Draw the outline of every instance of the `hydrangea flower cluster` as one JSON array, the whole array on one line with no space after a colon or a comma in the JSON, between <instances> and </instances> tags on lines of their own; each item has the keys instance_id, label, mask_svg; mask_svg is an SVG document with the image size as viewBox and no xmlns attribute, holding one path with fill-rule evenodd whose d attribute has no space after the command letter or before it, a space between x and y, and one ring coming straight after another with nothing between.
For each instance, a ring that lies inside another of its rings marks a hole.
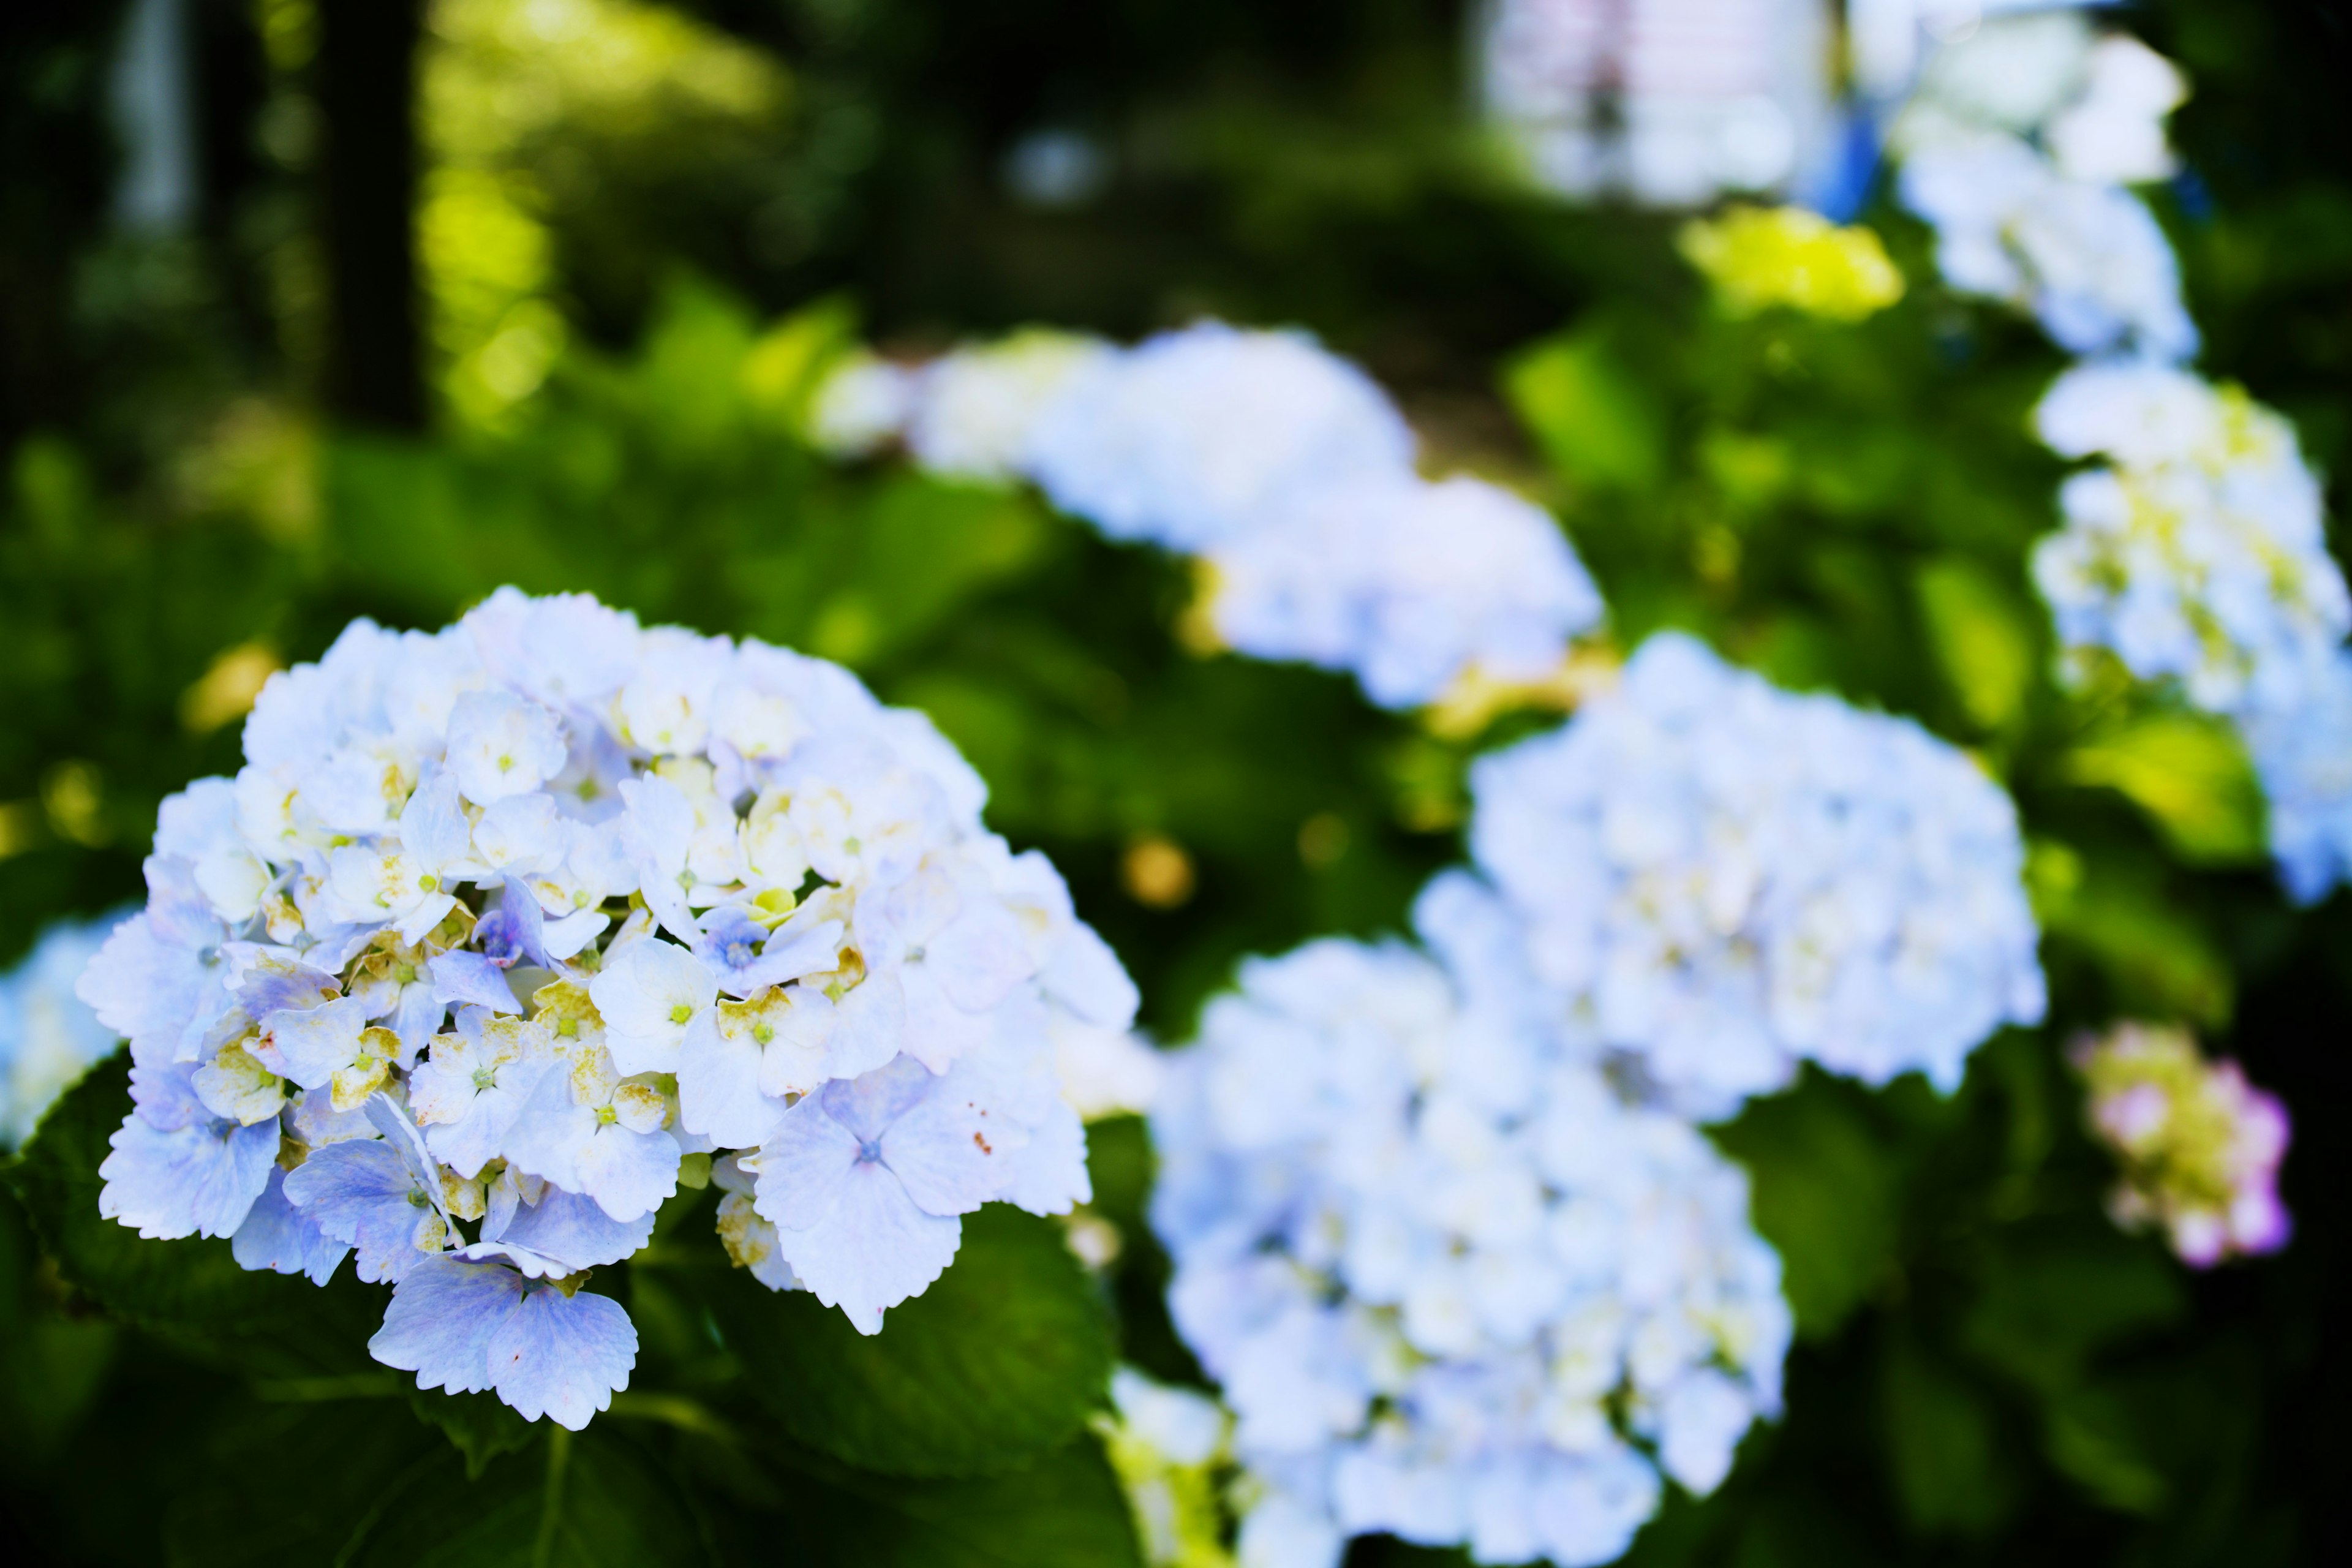
<instances>
[{"instance_id":1,"label":"hydrangea flower cluster","mask_svg":"<svg viewBox=\"0 0 2352 1568\"><path fill-rule=\"evenodd\" d=\"M43 931L29 952L0 978L0 1152L14 1150L28 1139L48 1108L95 1065L116 1050L121 1041L74 993L75 982L120 918L120 914L93 921L56 922Z\"/></svg>"},{"instance_id":2,"label":"hydrangea flower cluster","mask_svg":"<svg viewBox=\"0 0 2352 1568\"><path fill-rule=\"evenodd\" d=\"M1524 959L1562 1025L1623 1065L1668 1103L1701 1118L1729 1114L1742 1098L1787 1085L1801 1058L1876 1085L1914 1068L1945 1089L1958 1085L1969 1052L2002 1024L2039 1022L2045 1005L2035 926L2021 884L2023 849L2012 802L1973 762L1908 721L1859 711L1832 698L1784 693L1680 634L1660 634L1635 652L1617 690L1592 700L1567 726L1481 760L1473 772L1472 852L1524 927Z\"/></svg>"},{"instance_id":3,"label":"hydrangea flower cluster","mask_svg":"<svg viewBox=\"0 0 2352 1568\"><path fill-rule=\"evenodd\" d=\"M1904 282L1875 231L1863 226L1838 226L1805 207L1735 205L1713 219L1694 219L1680 231L1679 249L1709 279L1726 310L1735 316L1748 316L1783 306L1829 320L1859 321L1898 301L1904 293Z\"/></svg>"},{"instance_id":4,"label":"hydrangea flower cluster","mask_svg":"<svg viewBox=\"0 0 2352 1568\"><path fill-rule=\"evenodd\" d=\"M2036 547L2034 579L2053 611L2060 640L2074 661L2104 649L2144 682L2175 681L2194 706L2226 715L2299 705L2333 649L2352 628L2352 595L2326 548L2320 484L2302 458L2292 426L2234 388L2217 387L2188 373L2142 363L2080 365L2059 379L2036 411L2040 436L2067 458L2105 458L2105 464L2072 476L2061 493L2066 526Z\"/></svg>"},{"instance_id":5,"label":"hydrangea flower cluster","mask_svg":"<svg viewBox=\"0 0 2352 1568\"><path fill-rule=\"evenodd\" d=\"M2207 1062L2186 1030L2126 1023L2101 1036L2078 1038L2069 1058L2088 1086L2090 1128L2122 1162L2121 1180L2109 1196L2110 1212L2127 1229L2161 1225L2174 1251L2192 1267L2208 1268L2229 1257L2265 1254L2284 1247L2293 1227L2276 1191L2277 1172L2290 1142L2289 1118L2278 1099L2248 1084L2235 1061Z\"/></svg>"},{"instance_id":6,"label":"hydrangea flower cluster","mask_svg":"<svg viewBox=\"0 0 2352 1568\"><path fill-rule=\"evenodd\" d=\"M626 1382L637 1340L622 1307L580 1283L646 1244L658 1205L719 1160L721 1237L772 1288L806 1288L868 1334L950 1264L965 1214L993 1199L1059 1213L1087 1194L1082 1125L1056 1090L1056 1036L1124 1031L1137 997L1110 950L1078 921L1055 868L984 831L981 781L919 713L883 708L844 669L784 650L638 623L586 597L532 599L506 589L437 636L353 624L320 661L271 678L245 728L246 767L167 800L148 864L149 905L106 941L79 993L131 1045L133 1107L102 1167L101 1212L149 1237L228 1236L241 1265L327 1279L343 1259L394 1293L372 1353L430 1388L495 1392L521 1414L579 1427Z\"/></svg>"},{"instance_id":7,"label":"hydrangea flower cluster","mask_svg":"<svg viewBox=\"0 0 2352 1568\"><path fill-rule=\"evenodd\" d=\"M2137 41L2119 35L2097 40L2079 16L2060 14L1988 19L1974 36L1939 51L1890 137L1903 159L1901 198L1937 230L1939 269L1959 291L2030 309L2058 344L2077 354L2125 353L2168 362L2195 354L2200 338L2182 301L2178 265L2163 232L2143 202L2124 186L2168 175L2173 166L2162 121L2186 95L2179 71Z\"/></svg>"},{"instance_id":8,"label":"hydrangea flower cluster","mask_svg":"<svg viewBox=\"0 0 2352 1568\"><path fill-rule=\"evenodd\" d=\"M2352 880L2352 649L2337 647L2312 671L2302 700L2292 705L2258 710L2242 719L2240 728L2267 798L2270 846L2281 881L2292 900L2315 904L2337 884Z\"/></svg>"},{"instance_id":9,"label":"hydrangea flower cluster","mask_svg":"<svg viewBox=\"0 0 2352 1568\"><path fill-rule=\"evenodd\" d=\"M1572 637L1598 625L1603 608L1588 575L1548 512L1507 490L1471 477L1426 481L1414 471L1414 436L1385 394L1360 371L1298 333L1244 331L1212 322L1160 335L1129 350L1068 334L1033 331L964 350L912 371L856 357L821 387L810 427L818 444L845 454L871 450L885 439L885 418L922 467L958 479L1033 479L1054 503L1118 540L1151 542L1200 558L1208 589L1203 620L1218 639L1244 654L1355 672L1373 701L1397 709L1431 703L1467 677L1528 680L1557 668Z\"/></svg>"},{"instance_id":10,"label":"hydrangea flower cluster","mask_svg":"<svg viewBox=\"0 0 2352 1568\"><path fill-rule=\"evenodd\" d=\"M1217 1468L1230 1458L1231 1415L1212 1398L1192 1390L1160 1384L1132 1367L1121 1366L1110 1384L1111 1410L1092 1422L1128 1499L1144 1563L1150 1568L1233 1568L1234 1558L1223 1543Z\"/></svg>"},{"instance_id":11,"label":"hydrangea flower cluster","mask_svg":"<svg viewBox=\"0 0 2352 1568\"><path fill-rule=\"evenodd\" d=\"M1510 921L1475 879L1454 872L1425 892L1416 920L1446 962L1403 945L1331 940L1244 966L1238 989L1210 1003L1197 1045L1180 1054L1152 1124L1161 1165L1152 1219L1176 1264L1169 1298L1176 1324L1234 1411L1242 1563L1251 1568L1330 1568L1349 1536L1382 1531L1428 1545L1465 1544L1482 1563L1548 1560L1565 1568L1612 1561L1660 1503L1662 1473L1699 1494L1717 1486L1752 1421L1777 1414L1790 1325L1776 1255L1748 1227L1746 1180L1685 1120L1628 1104L1581 1054L1532 1019L1491 939Z\"/></svg>"}]
</instances>

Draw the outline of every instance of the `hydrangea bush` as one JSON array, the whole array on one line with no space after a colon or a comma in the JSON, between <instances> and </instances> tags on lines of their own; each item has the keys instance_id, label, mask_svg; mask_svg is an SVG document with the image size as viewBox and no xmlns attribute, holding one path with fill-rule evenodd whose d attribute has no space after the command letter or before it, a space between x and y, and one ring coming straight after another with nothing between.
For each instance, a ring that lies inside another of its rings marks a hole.
<instances>
[{"instance_id":1,"label":"hydrangea bush","mask_svg":"<svg viewBox=\"0 0 2352 1568\"><path fill-rule=\"evenodd\" d=\"M1181 1055L1152 1124L1162 1163L1153 1219L1176 1264L1169 1296L1177 1325L1234 1411L1234 1452L1248 1472L1240 1492L1242 1562L1278 1568L1337 1563L1346 1537L1384 1531L1426 1545L1466 1544L1481 1563L1548 1560L1567 1568L1613 1561L1661 1501L1660 1471L1702 1496L1720 1483L1750 1422L1777 1414L1790 1325L1775 1253L1749 1228L1746 1180L1682 1118L1632 1104L1519 987L1510 917L1467 875L1449 872L1423 895L1416 921L1439 960L1406 946L1329 940L1244 966L1238 990L1211 1002L1197 1043Z\"/></svg>"},{"instance_id":2,"label":"hydrangea bush","mask_svg":"<svg viewBox=\"0 0 2352 1568\"><path fill-rule=\"evenodd\" d=\"M1595 1057L1618 1057L1665 1101L1704 1117L1729 1114L1744 1098L1786 1087L1802 1058L1876 1085L1916 1069L1945 1091L1958 1085L1969 1052L2001 1025L2038 1023L2045 1002L2014 805L1977 764L1906 721L1861 712L1830 697L1785 694L1682 636L1662 633L1635 652L1616 691L1593 700L1564 728L1480 760L1474 773L1473 854L1524 928L1520 954L1561 1029Z\"/></svg>"},{"instance_id":3,"label":"hydrangea bush","mask_svg":"<svg viewBox=\"0 0 2352 1568\"><path fill-rule=\"evenodd\" d=\"M840 668L771 647L638 624L583 596L533 599L508 590L431 637L354 623L319 662L271 678L245 729L246 768L167 800L148 868L149 906L110 937L79 984L99 1018L131 1040L134 1104L102 1169L101 1211L149 1237L230 1237L240 1266L327 1279L348 1256L360 1279L394 1287L372 1353L429 1389L490 1390L522 1414L579 1428L627 1382L637 1336L623 1309L581 1282L646 1246L664 1200L720 1170L719 1230L732 1257L772 1289L806 1289L867 1335L952 1263L965 1215L993 1200L1056 1214L1088 1195L1083 1128L1057 1089L1056 1036L1126 1029L1137 997L1116 957L1075 915L1058 874L983 830L980 781L919 713L884 708Z\"/></svg>"}]
</instances>

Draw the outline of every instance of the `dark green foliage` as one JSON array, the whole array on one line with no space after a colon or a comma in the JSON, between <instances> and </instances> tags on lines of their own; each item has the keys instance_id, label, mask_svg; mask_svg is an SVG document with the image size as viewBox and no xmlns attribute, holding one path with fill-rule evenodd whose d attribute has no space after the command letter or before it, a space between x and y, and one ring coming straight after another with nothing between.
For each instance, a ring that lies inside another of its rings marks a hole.
<instances>
[{"instance_id":1,"label":"dark green foliage","mask_svg":"<svg viewBox=\"0 0 2352 1568\"><path fill-rule=\"evenodd\" d=\"M920 0L695 0L687 9L779 52L791 82L778 122L560 126L527 149L576 347L499 427L399 439L320 427L307 408L325 346L302 267L314 234L299 74L256 123L258 88L214 68L260 49L251 5L199 0L209 143L200 233L163 242L106 235L105 45L121 6L36 6L5 40L7 247L0 571L0 952L14 957L47 920L132 899L159 799L239 760L235 726L192 731L183 695L226 648L313 658L352 616L436 626L500 584L593 591L645 616L805 647L930 713L990 783L992 826L1051 855L1144 988L1147 1024L1172 1042L1243 953L1398 928L1425 875L1456 858L1467 761L1548 717L1457 743L1370 709L1343 678L1181 652L1181 565L1102 542L1026 495L814 459L789 435L822 355L861 333L915 351L1033 319L1131 334L1207 312L1311 326L1398 392L1440 465L1499 473L1551 503L1607 592L1619 640L1683 626L1777 679L1912 716L1983 759L2021 803L2053 1021L1988 1043L1949 1100L1910 1079L1876 1092L1813 1074L1713 1133L1744 1164L1800 1321L1784 1419L1752 1434L1726 1488L1703 1502L1675 1493L1628 1561L1665 1565L2263 1565L2342 1557L2343 1240L2352 900L2293 911L2272 886L2243 754L2211 726L2122 692L2063 697L2023 552L2053 524L2060 465L2027 437L2027 411L2062 361L2026 322L1956 300L1934 281L1924 233L1884 201L1871 210L1911 286L1902 304L1860 325L1717 315L1657 215L1562 210L1499 183L1464 122L1455 4L941 5ZM681 1194L642 1262L599 1273L642 1337L633 1385L582 1435L562 1438L487 1398L421 1394L364 1356L383 1290L240 1273L223 1241L144 1242L95 1215L96 1168L127 1105L118 1062L59 1104L0 1199L0 1544L15 1561L445 1563L788 1563L1025 1568L1133 1562L1124 1505L1084 1423L1112 1353L1179 1381L1199 1375L1167 1321L1141 1124L1092 1130L1093 1205L1120 1247L1103 1280L1081 1275L1046 1223L984 1212L950 1274L868 1342L807 1300L755 1293L711 1239L709 1193ZM2352 142L2339 89L2352 54L2339 6L2161 0L2130 16L2196 83L2175 125L2191 177L2158 196L2209 344L2201 366L2289 413L2324 475L2352 472ZM2059 1053L2071 1032L2127 1015L2191 1021L2297 1114L2285 1191L2301 1229L2283 1258L2196 1276L2101 1212L2109 1175ZM1094 204L1045 211L1006 194L1003 153L1042 125L1099 135L1113 178ZM1189 901L1147 906L1122 888L1120 857L1144 835L1173 840L1197 874ZM1354 1568L1465 1561L1376 1539L1352 1548Z\"/></svg>"},{"instance_id":2,"label":"dark green foliage","mask_svg":"<svg viewBox=\"0 0 2352 1568\"><path fill-rule=\"evenodd\" d=\"M1110 1325L1090 1281L1053 1223L994 1204L963 1219L963 1240L953 1265L919 1297L890 1310L880 1335L861 1336L844 1316L804 1292L772 1293L737 1271L709 1277L708 1303L728 1344L741 1358L748 1384L793 1439L862 1468L898 1476L964 1476L1019 1468L1076 1435L1108 1384L1113 1358Z\"/></svg>"},{"instance_id":3,"label":"dark green foliage","mask_svg":"<svg viewBox=\"0 0 2352 1568\"><path fill-rule=\"evenodd\" d=\"M342 1268L323 1290L303 1279L240 1269L226 1239L149 1240L99 1213L99 1168L130 1106L128 1058L120 1055L96 1069L56 1105L6 1176L66 1284L113 1317L172 1339L201 1355L257 1372L298 1378L351 1373L376 1376L363 1346L380 1314L379 1295Z\"/></svg>"}]
</instances>

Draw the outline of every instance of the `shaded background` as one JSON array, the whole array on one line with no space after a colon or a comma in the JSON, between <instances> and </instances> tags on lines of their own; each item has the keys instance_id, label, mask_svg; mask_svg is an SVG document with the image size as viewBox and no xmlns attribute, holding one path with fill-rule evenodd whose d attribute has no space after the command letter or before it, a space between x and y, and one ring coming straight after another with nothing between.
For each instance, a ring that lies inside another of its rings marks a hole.
<instances>
[{"instance_id":1,"label":"shaded background","mask_svg":"<svg viewBox=\"0 0 2352 1568\"><path fill-rule=\"evenodd\" d=\"M1524 189L1469 120L1463 6L1429 1L909 1L184 0L177 44L125 36L131 6L21 0L0 32L0 954L13 960L46 921L133 898L157 800L195 775L235 769L241 705L273 665L316 656L350 616L436 626L498 584L590 590L649 617L787 642L850 664L887 699L928 708L990 781L992 826L1049 852L1143 984L1149 1026L1173 1041L1239 953L1397 927L1418 883L1458 850L1470 741L1370 710L1343 679L1185 652L1178 565L1107 544L1024 497L817 459L793 436L813 367L853 335L913 353L1035 320L1129 336L1204 314L1311 327L1394 390L1440 461L1500 476L1552 501L1608 594L1621 637L1685 624L1779 679L1913 713L2000 768L2027 813L2055 1001L2052 1028L1996 1038L1955 1100L1809 1079L1719 1133L1756 1175L1759 1226L1784 1251L1801 1331L1785 1422L1751 1436L1731 1482L1705 1504L1676 1497L1634 1550L1637 1563L2302 1563L2343 1551L2340 1234L2352 905L2293 914L2273 891L2241 802L2165 814L2116 774L2131 727L2092 731L2047 688L2047 627L2022 576L2022 548L2054 522L2055 463L2023 437L2023 413L2062 363L2030 328L1939 292L1916 225L1873 205L1913 291L1864 327L1715 317L1659 214L1562 207ZM2352 457L2352 21L2318 0L2167 0L2127 16L2195 84L2173 130L2189 171L2156 202L2181 252L2207 368L2288 413L2326 475ZM205 1425L236 1382L89 1312L37 1267L15 1211L0 1221L0 1539L30 1559L155 1562L160 1500L220 1478ZM2284 1192L2302 1230L2284 1258L2197 1277L2111 1227L2058 1040L2124 1012L2196 1022L2296 1115ZM1129 1241L1111 1282L1131 1358L1181 1377L1138 1212L1149 1160L1132 1123L1097 1131L1098 1205ZM1433 1558L1375 1540L1355 1561Z\"/></svg>"}]
</instances>

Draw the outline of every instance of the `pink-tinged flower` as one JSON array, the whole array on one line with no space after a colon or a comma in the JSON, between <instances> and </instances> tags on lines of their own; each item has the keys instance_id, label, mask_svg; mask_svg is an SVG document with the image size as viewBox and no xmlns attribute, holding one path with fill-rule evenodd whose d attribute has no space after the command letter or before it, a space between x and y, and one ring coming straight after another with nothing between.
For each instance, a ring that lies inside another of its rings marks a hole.
<instances>
[{"instance_id":1,"label":"pink-tinged flower","mask_svg":"<svg viewBox=\"0 0 2352 1568\"><path fill-rule=\"evenodd\" d=\"M2208 1268L2233 1256L2254 1256L2282 1249L2291 1237L2292 1221L2277 1194L2277 1172L2290 1142L2290 1121L2279 1099L2251 1085L2235 1061L2207 1062L2185 1030L2125 1022L2103 1036L2080 1037L2068 1054L2089 1087L2088 1121L2095 1135L2116 1152L2123 1170L2108 1207L2119 1224L2134 1228L2161 1224L2175 1252L2192 1267Z\"/></svg>"}]
</instances>

